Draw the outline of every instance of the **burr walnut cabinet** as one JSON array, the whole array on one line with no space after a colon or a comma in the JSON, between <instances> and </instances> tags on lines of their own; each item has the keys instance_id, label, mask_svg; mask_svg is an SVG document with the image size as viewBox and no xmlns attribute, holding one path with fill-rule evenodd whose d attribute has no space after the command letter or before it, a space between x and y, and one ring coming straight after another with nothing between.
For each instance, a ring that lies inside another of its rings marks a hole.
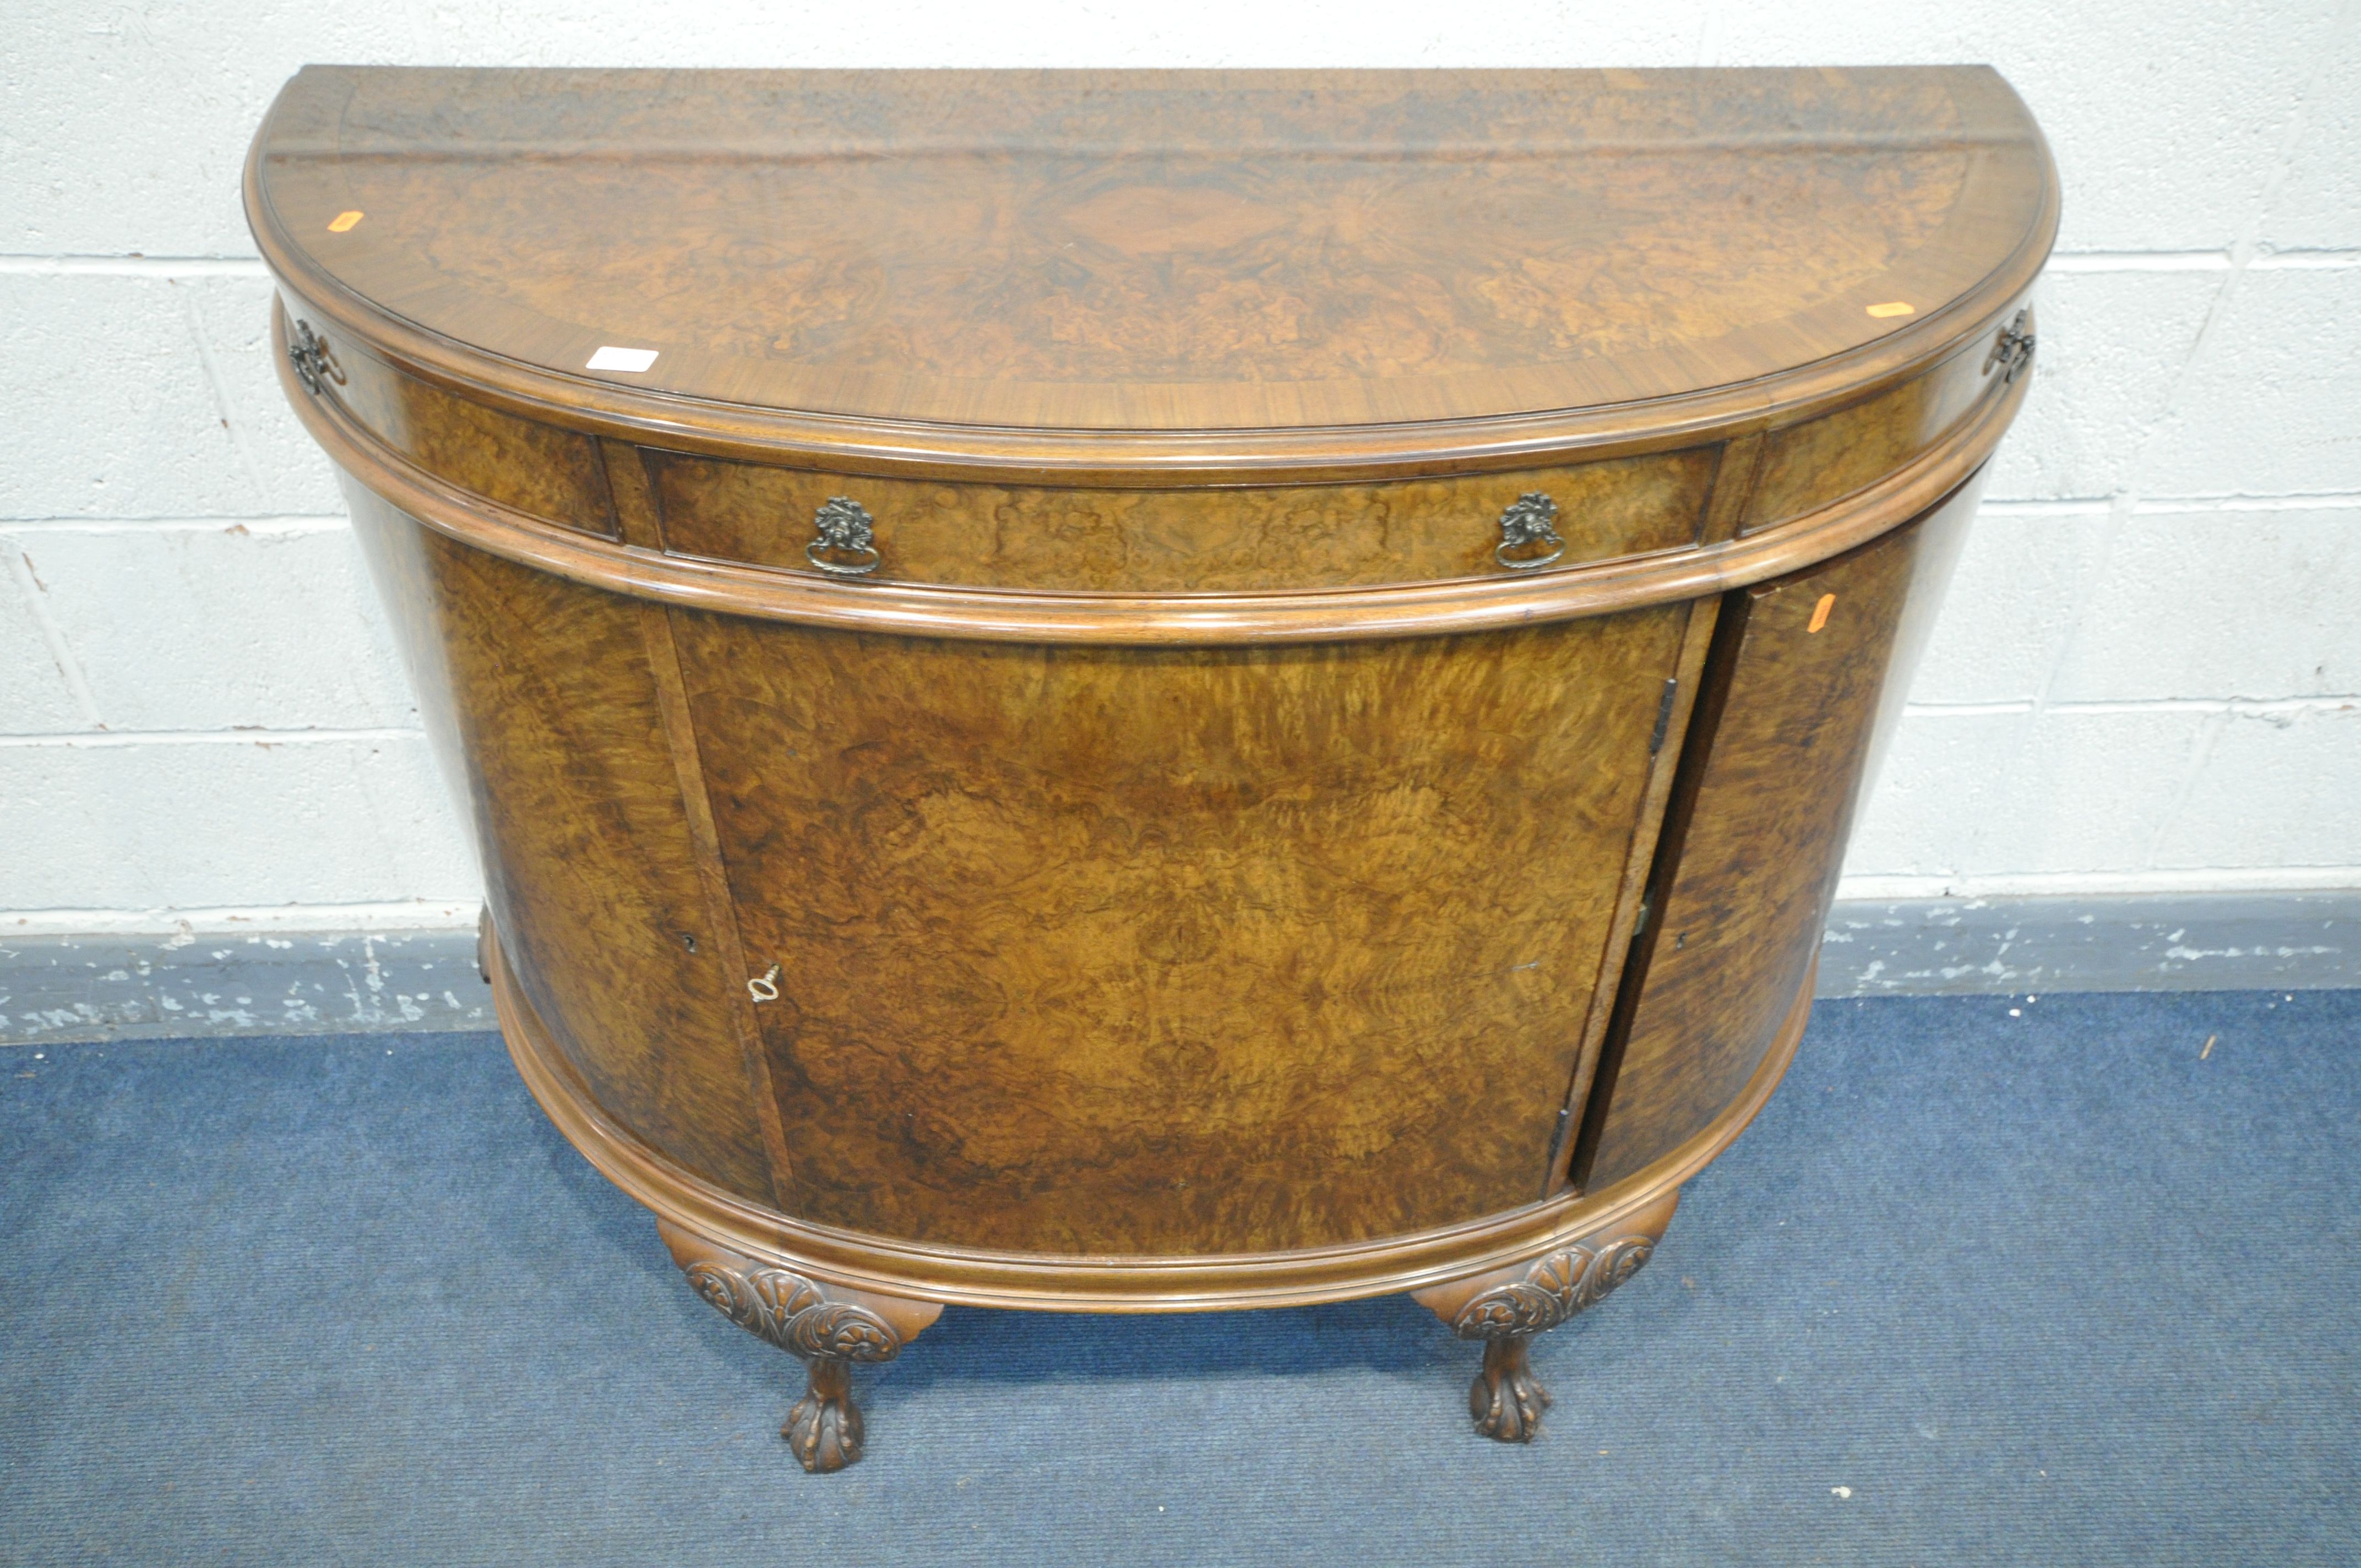
<instances>
[{"instance_id":1,"label":"burr walnut cabinet","mask_svg":"<svg viewBox=\"0 0 2361 1568\"><path fill-rule=\"evenodd\" d=\"M544 71L308 68L285 87L257 137L245 181L289 398L342 472L355 522L478 839L489 893L482 956L518 1070L566 1137L641 1203L700 1295L810 1366L785 1434L810 1469L859 1456L851 1365L890 1360L949 1303L1135 1312L1284 1305L1405 1290L1484 1349L1472 1411L1488 1436L1530 1438L1547 1399L1526 1362L1529 1337L1596 1302L1645 1263L1681 1190L1771 1094L1804 1029L1817 943L1861 780L2034 349L2026 299L2056 231L2055 174L2025 107L1989 69L1202 73Z\"/></svg>"}]
</instances>

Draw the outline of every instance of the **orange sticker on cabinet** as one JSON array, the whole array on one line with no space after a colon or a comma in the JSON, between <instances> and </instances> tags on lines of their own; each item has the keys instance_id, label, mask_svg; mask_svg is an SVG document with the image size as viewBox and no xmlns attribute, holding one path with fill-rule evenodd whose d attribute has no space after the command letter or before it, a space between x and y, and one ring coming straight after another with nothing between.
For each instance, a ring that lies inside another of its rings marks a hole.
<instances>
[{"instance_id":1,"label":"orange sticker on cabinet","mask_svg":"<svg viewBox=\"0 0 2361 1568\"><path fill-rule=\"evenodd\" d=\"M1870 316L1881 319L1911 315L1915 313L1915 306L1905 302L1888 302L1868 305L1865 310Z\"/></svg>"},{"instance_id":2,"label":"orange sticker on cabinet","mask_svg":"<svg viewBox=\"0 0 2361 1568\"><path fill-rule=\"evenodd\" d=\"M1817 603L1807 628L1807 632L1816 633L1821 630L1828 620L1836 598L1832 592L1822 596Z\"/></svg>"},{"instance_id":3,"label":"orange sticker on cabinet","mask_svg":"<svg viewBox=\"0 0 2361 1568\"><path fill-rule=\"evenodd\" d=\"M348 210L340 214L328 224L329 232L340 234L348 232L361 222L365 214L360 210Z\"/></svg>"}]
</instances>

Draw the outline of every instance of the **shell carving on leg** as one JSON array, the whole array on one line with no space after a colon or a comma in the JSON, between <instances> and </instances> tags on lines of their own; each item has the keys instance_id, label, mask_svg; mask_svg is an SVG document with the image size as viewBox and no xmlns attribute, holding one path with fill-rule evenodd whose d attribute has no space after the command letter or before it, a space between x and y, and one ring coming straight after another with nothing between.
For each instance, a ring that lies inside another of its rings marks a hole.
<instances>
[{"instance_id":1,"label":"shell carving on leg","mask_svg":"<svg viewBox=\"0 0 2361 1568\"><path fill-rule=\"evenodd\" d=\"M829 1285L789 1269L754 1262L676 1227L660 1224L660 1230L696 1294L735 1324L805 1361L808 1373L807 1389L793 1409L781 1433L807 1471L826 1472L842 1468L862 1457L864 1420L850 1387L851 1365L884 1363L897 1357L908 1338L932 1321L940 1305L874 1295Z\"/></svg>"},{"instance_id":2,"label":"shell carving on leg","mask_svg":"<svg viewBox=\"0 0 2361 1568\"><path fill-rule=\"evenodd\" d=\"M1532 1442L1552 1398L1530 1367L1530 1341L1595 1305L1631 1278L1649 1260L1677 1201L1677 1191L1610 1226L1559 1245L1528 1263L1423 1289L1413 1294L1462 1338L1485 1341L1483 1366L1469 1389L1469 1408L1477 1433L1501 1442Z\"/></svg>"}]
</instances>

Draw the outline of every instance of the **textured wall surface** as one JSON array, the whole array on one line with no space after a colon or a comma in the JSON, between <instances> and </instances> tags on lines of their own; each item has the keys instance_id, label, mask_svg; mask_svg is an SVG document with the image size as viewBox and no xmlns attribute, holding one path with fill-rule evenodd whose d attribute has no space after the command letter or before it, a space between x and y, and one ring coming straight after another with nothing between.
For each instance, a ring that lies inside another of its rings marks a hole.
<instances>
[{"instance_id":1,"label":"textured wall surface","mask_svg":"<svg viewBox=\"0 0 2361 1568\"><path fill-rule=\"evenodd\" d=\"M2068 195L2059 256L2040 288L2041 362L1850 861L1850 897L2361 887L2361 5L2335 0L1844 5L1827 0L1665 0L1657 5L1348 4L770 5L583 0L337 8L266 0L151 6L20 0L0 62L0 930L107 931L270 923L308 930L471 921L476 879L321 457L283 409L266 355L267 280L239 216L236 182L246 141L280 82L303 62L825 65L1633 65L1991 60L2010 77L2052 137Z\"/></svg>"}]
</instances>

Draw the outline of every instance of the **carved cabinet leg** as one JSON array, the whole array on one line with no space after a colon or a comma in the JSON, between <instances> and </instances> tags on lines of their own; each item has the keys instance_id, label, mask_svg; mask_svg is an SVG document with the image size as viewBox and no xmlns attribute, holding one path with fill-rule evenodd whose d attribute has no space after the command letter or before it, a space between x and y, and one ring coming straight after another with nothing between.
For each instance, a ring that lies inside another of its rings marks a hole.
<instances>
[{"instance_id":1,"label":"carved cabinet leg","mask_svg":"<svg viewBox=\"0 0 2361 1568\"><path fill-rule=\"evenodd\" d=\"M1531 1262L1413 1292L1413 1299L1435 1312L1459 1337L1485 1340L1484 1363L1470 1390L1470 1409L1477 1433L1502 1442L1530 1442L1538 1434L1542 1415L1553 1401L1530 1367L1529 1346L1533 1336L1558 1325L1606 1297L1644 1265L1669 1223L1679 1196L1676 1189L1655 1204L1622 1222L1564 1244Z\"/></svg>"},{"instance_id":2,"label":"carved cabinet leg","mask_svg":"<svg viewBox=\"0 0 2361 1568\"><path fill-rule=\"evenodd\" d=\"M793 1408L782 1433L801 1464L809 1472L829 1472L842 1468L861 1457L863 1441L863 1419L850 1389L850 1361L835 1357L820 1356L809 1359L807 1392Z\"/></svg>"},{"instance_id":3,"label":"carved cabinet leg","mask_svg":"<svg viewBox=\"0 0 2361 1568\"><path fill-rule=\"evenodd\" d=\"M940 1304L855 1290L761 1263L660 1220L658 1231L694 1290L731 1321L805 1360L808 1369L807 1391L794 1407L781 1433L805 1468L815 1473L839 1470L862 1457L863 1418L851 1393L851 1365L888 1361L941 1313Z\"/></svg>"},{"instance_id":4,"label":"carved cabinet leg","mask_svg":"<svg viewBox=\"0 0 2361 1568\"><path fill-rule=\"evenodd\" d=\"M1486 1339L1482 1367L1470 1390L1470 1410L1477 1433L1504 1442L1528 1442L1538 1433L1543 1413L1552 1402L1550 1395L1531 1370L1529 1355L1530 1335L1508 1334Z\"/></svg>"}]
</instances>

